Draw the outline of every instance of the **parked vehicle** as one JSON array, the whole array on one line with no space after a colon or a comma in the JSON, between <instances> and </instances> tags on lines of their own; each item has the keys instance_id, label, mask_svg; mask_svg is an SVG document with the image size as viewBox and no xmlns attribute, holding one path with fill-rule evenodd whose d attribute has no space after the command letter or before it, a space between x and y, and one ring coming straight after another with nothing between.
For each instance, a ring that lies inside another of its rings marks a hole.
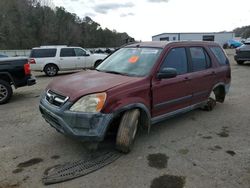
<instances>
[{"instance_id":1,"label":"parked vehicle","mask_svg":"<svg viewBox=\"0 0 250 188\"><path fill-rule=\"evenodd\" d=\"M236 49L236 56L235 54L234 58L237 63L237 64L241 65L246 61L250 61L250 42L248 43L249 42L245 42L244 45L243 45L240 47Z\"/></svg>"},{"instance_id":2,"label":"parked vehicle","mask_svg":"<svg viewBox=\"0 0 250 188\"><path fill-rule=\"evenodd\" d=\"M30 59L29 61L31 65L31 69L34 71L43 71L48 76L53 76L57 75L58 71L63 70L73 70L97 67L107 55L105 54L92 54L88 51L84 49L79 47L57 46L42 46L37 48L33 48L30 55Z\"/></svg>"},{"instance_id":3,"label":"parked vehicle","mask_svg":"<svg viewBox=\"0 0 250 188\"><path fill-rule=\"evenodd\" d=\"M243 43L242 43L239 41L231 39L232 40L226 41L228 42L224 44L223 47L224 49L231 48L236 48L240 47Z\"/></svg>"},{"instance_id":4,"label":"parked vehicle","mask_svg":"<svg viewBox=\"0 0 250 188\"><path fill-rule=\"evenodd\" d=\"M8 102L12 96L13 92L12 87L13 85L17 90L17 88L25 86L30 86L35 84L36 82L35 78L32 77L31 73L30 66L28 63L28 59L26 58L22 58L18 57L18 58L11 57L9 58L1 58L0 61L0 105Z\"/></svg>"},{"instance_id":5,"label":"parked vehicle","mask_svg":"<svg viewBox=\"0 0 250 188\"><path fill-rule=\"evenodd\" d=\"M177 42L155 41L132 44L122 48L115 52L105 60L94 70L90 70L67 76L62 79L54 79L47 87L40 101L40 110L43 117L50 125L63 134L82 140L97 141L102 141L109 130L117 128L116 146L118 150L126 153L131 150L138 128L139 127L150 128L151 125L168 118L198 108L202 108L208 110L212 110L217 101L223 103L230 86L231 74L229 61L224 52L218 44L213 42L196 42L192 41L182 42Z\"/></svg>"},{"instance_id":6,"label":"parked vehicle","mask_svg":"<svg viewBox=\"0 0 250 188\"><path fill-rule=\"evenodd\" d=\"M0 58L2 58L9 57L7 55L3 54L0 53Z\"/></svg>"}]
</instances>

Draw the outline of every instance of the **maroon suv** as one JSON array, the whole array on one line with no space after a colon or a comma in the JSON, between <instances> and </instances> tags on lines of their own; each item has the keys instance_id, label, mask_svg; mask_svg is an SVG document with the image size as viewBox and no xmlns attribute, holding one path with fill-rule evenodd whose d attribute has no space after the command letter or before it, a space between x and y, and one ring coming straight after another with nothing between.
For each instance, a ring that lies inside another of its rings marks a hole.
<instances>
[{"instance_id":1,"label":"maroon suv","mask_svg":"<svg viewBox=\"0 0 250 188\"><path fill-rule=\"evenodd\" d=\"M117 127L116 145L118 150L125 152L130 151L139 126L150 128L151 125L167 118L198 108L212 109L217 102L223 102L230 86L231 74L229 61L223 50L218 44L211 42L189 42L146 42L129 45L118 50L105 60L94 70L89 70L71 75L55 79L49 84L40 102L40 110L43 116L48 123L57 130L62 133L81 140L96 141L102 141L108 131L112 127Z\"/></svg>"}]
</instances>

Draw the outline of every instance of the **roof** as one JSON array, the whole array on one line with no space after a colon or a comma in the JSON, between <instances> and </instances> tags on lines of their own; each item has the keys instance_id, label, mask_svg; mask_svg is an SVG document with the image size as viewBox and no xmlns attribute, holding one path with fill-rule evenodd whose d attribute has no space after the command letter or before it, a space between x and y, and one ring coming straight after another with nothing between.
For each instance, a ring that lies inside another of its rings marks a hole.
<instances>
[{"instance_id":1,"label":"roof","mask_svg":"<svg viewBox=\"0 0 250 188\"><path fill-rule=\"evenodd\" d=\"M124 47L145 47L160 48L164 48L169 44L182 44L186 45L190 44L197 45L202 45L207 44L214 45L218 45L217 43L210 41L171 41L173 42L167 41L152 41L148 42L142 42L130 44Z\"/></svg>"},{"instance_id":2,"label":"roof","mask_svg":"<svg viewBox=\"0 0 250 188\"><path fill-rule=\"evenodd\" d=\"M150 41L148 42L142 42L130 44L125 47L150 47L163 48L168 44L172 42L166 41Z\"/></svg>"},{"instance_id":3,"label":"roof","mask_svg":"<svg viewBox=\"0 0 250 188\"><path fill-rule=\"evenodd\" d=\"M234 32L180 32L178 33L163 33L152 36L153 37L155 37L167 34L176 34L174 35L183 34L212 34L210 35L215 34L224 34L225 33L230 34L234 34Z\"/></svg>"}]
</instances>

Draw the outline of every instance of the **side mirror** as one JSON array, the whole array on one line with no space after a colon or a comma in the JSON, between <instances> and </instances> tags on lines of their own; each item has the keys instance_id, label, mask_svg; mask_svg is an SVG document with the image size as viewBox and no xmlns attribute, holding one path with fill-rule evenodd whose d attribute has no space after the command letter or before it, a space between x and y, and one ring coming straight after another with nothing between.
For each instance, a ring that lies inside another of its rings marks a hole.
<instances>
[{"instance_id":1,"label":"side mirror","mask_svg":"<svg viewBox=\"0 0 250 188\"><path fill-rule=\"evenodd\" d=\"M90 56L90 53L88 52L86 52L85 56Z\"/></svg>"},{"instance_id":2,"label":"side mirror","mask_svg":"<svg viewBox=\"0 0 250 188\"><path fill-rule=\"evenodd\" d=\"M174 68L164 68L159 72L157 74L157 78L160 79L173 78L177 76L177 70Z\"/></svg>"}]
</instances>

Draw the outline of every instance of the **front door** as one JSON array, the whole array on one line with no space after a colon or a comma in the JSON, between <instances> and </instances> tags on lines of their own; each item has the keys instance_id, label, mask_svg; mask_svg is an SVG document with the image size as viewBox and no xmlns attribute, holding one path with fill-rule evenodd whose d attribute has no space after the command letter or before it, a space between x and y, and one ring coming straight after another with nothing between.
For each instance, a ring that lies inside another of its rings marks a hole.
<instances>
[{"instance_id":1,"label":"front door","mask_svg":"<svg viewBox=\"0 0 250 188\"><path fill-rule=\"evenodd\" d=\"M76 48L75 49L74 48L75 52L77 58L76 61L76 65L77 69L81 69L86 68L86 53L87 55L86 51L80 48Z\"/></svg>"},{"instance_id":2,"label":"front door","mask_svg":"<svg viewBox=\"0 0 250 188\"><path fill-rule=\"evenodd\" d=\"M153 97L152 108L152 117L156 117L171 112L184 108L190 105L192 98L192 92L190 88L190 83L189 79L190 75L189 71L188 60L186 50L184 47L174 48L170 49L161 66L159 71L164 68L175 68L177 71L177 76L173 78L165 79L156 79L152 81L152 93Z\"/></svg>"},{"instance_id":3,"label":"front door","mask_svg":"<svg viewBox=\"0 0 250 188\"><path fill-rule=\"evenodd\" d=\"M77 59L74 48L62 48L60 52L59 63L60 61L60 66L62 70L71 70L76 69L76 65Z\"/></svg>"}]
</instances>

